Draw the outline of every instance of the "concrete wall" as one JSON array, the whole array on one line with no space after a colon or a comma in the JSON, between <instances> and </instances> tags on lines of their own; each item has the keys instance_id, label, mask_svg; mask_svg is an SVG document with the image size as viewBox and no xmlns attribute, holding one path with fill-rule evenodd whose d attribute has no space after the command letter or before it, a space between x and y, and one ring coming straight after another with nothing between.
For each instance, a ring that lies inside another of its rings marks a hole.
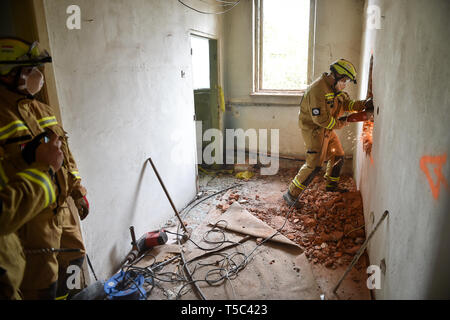
<instances>
[{"instance_id":1,"label":"concrete wall","mask_svg":"<svg viewBox=\"0 0 450 320\"><path fill-rule=\"evenodd\" d=\"M225 80L226 88L226 98L229 108L225 115L225 121L226 128L256 128L280 129L280 154L287 156L305 158L304 144L298 124L298 115L301 96L257 96L251 95L253 81L252 28L252 0L244 0L225 18L225 30L226 52L225 56L226 76ZM358 71L359 67L362 29L362 15L364 2L360 0L316 0L316 27L314 51L315 51L313 80L328 70L330 63L339 58L345 58L353 62ZM352 152L355 127L352 125L338 131L346 153L351 156ZM349 83L347 91L353 98L358 91L355 85Z\"/></svg>"},{"instance_id":2,"label":"concrete wall","mask_svg":"<svg viewBox=\"0 0 450 320\"><path fill-rule=\"evenodd\" d=\"M386 209L390 212L388 219L382 224L369 244L368 250L371 263L378 265L383 258L386 262L386 273L382 275L381 290L375 290L377 299L403 299L450 298L450 277L448 271L450 267L449 235L450 219L450 159L443 160L450 155L450 139L448 125L450 121L448 80L450 76L449 58L450 48L448 40L450 29L448 18L450 3L444 0L423 1L419 0L397 1L370 0L364 5L380 7L381 19L381 29L372 28L374 21L366 23L362 47L363 83L367 83L370 52L374 53L373 87L375 106L379 108L379 114L375 114L375 122L373 136L372 161L363 151L359 142L355 155L355 177L362 192L367 234L373 229L372 211L376 222ZM367 88L362 87L359 95L365 97ZM428 169L431 182L426 178ZM435 195L431 187L435 186Z\"/></svg>"},{"instance_id":3,"label":"concrete wall","mask_svg":"<svg viewBox=\"0 0 450 320\"><path fill-rule=\"evenodd\" d=\"M193 29L221 40L221 16L198 14L184 7L175 0L44 0L46 17L64 126L70 137L69 141L83 178L82 182L87 187L91 208L91 214L82 224L87 251L100 278L104 278L111 275L130 248L129 226L134 224L137 237L159 227L174 214L150 166L144 162L148 157L152 158L176 205L179 210L193 198L196 192L196 154L193 93L189 33ZM81 30L68 30L66 26L66 7L76 3L81 9Z\"/></svg>"}]
</instances>

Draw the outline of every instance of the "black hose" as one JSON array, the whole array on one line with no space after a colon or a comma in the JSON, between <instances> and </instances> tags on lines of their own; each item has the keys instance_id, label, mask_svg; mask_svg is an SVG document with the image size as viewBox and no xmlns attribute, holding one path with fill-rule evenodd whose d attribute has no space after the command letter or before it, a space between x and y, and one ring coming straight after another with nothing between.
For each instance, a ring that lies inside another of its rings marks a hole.
<instances>
[{"instance_id":1,"label":"black hose","mask_svg":"<svg viewBox=\"0 0 450 320\"><path fill-rule=\"evenodd\" d=\"M187 276L189 280L194 287L199 297L203 300L207 300L205 296L192 277L192 274L189 269L184 256L183 251L184 250L180 249L181 257L182 263L183 261L183 266L187 274ZM185 215L186 215L195 207L199 204L208 199L216 195L224 192L228 190L236 187L242 185L240 184L236 184L232 186L219 191L213 194L201 199L191 207L184 214ZM181 241L180 237L177 237L177 241L179 246L181 247ZM178 222L177 229L177 233L179 233L180 229L180 225ZM182 210L182 215L183 211L188 207L186 207Z\"/></svg>"}]
</instances>

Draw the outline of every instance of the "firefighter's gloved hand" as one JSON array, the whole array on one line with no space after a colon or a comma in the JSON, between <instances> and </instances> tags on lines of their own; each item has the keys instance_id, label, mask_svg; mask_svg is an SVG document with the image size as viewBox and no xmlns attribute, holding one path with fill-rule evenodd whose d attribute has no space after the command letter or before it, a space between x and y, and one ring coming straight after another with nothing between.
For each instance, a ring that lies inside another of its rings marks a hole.
<instances>
[{"instance_id":1,"label":"firefighter's gloved hand","mask_svg":"<svg viewBox=\"0 0 450 320\"><path fill-rule=\"evenodd\" d=\"M87 196L84 196L80 198L76 200L75 199L75 204L78 210L79 215L81 220L84 220L87 216L89 213L89 203L86 197Z\"/></svg>"},{"instance_id":2,"label":"firefighter's gloved hand","mask_svg":"<svg viewBox=\"0 0 450 320\"><path fill-rule=\"evenodd\" d=\"M26 150L29 144L25 147L24 152L24 157L28 156L33 148L35 148L35 153L33 158L32 156L33 162L35 161L46 164L51 166L55 172L61 168L63 161L64 157L61 149L61 142L56 134L52 133L53 134L48 135L49 141L41 143L39 140L32 140L33 144L31 145L30 150Z\"/></svg>"},{"instance_id":3,"label":"firefighter's gloved hand","mask_svg":"<svg viewBox=\"0 0 450 320\"><path fill-rule=\"evenodd\" d=\"M364 112L365 111L372 114L374 113L374 108L373 101L372 97L369 98L364 101L365 110L364 108Z\"/></svg>"},{"instance_id":4,"label":"firefighter's gloved hand","mask_svg":"<svg viewBox=\"0 0 450 320\"><path fill-rule=\"evenodd\" d=\"M47 132L42 132L26 144L22 151L22 156L25 161L29 164L31 164L36 161L36 151L43 141L45 137L49 137Z\"/></svg>"}]
</instances>

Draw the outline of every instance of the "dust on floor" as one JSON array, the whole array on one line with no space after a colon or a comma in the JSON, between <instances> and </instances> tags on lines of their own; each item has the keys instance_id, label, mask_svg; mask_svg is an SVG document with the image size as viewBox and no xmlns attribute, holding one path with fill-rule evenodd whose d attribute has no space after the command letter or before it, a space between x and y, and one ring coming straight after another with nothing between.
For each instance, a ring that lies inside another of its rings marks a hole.
<instances>
[{"instance_id":1,"label":"dust on floor","mask_svg":"<svg viewBox=\"0 0 450 320\"><path fill-rule=\"evenodd\" d=\"M262 176L257 173L247 181L238 180L233 175L220 173L208 175L200 174L200 190L203 196L212 194L236 183L241 183L241 185L206 201L188 214L184 219L193 227L201 223L205 214L214 206L224 213L235 200L251 213L275 229L282 228L281 233L305 249L305 254L311 263L314 275L318 284L324 293L327 299L371 299L370 293L366 285L367 276L368 256L364 254L342 283L337 296L332 293L332 289L337 283L365 239L363 208L361 197L355 186L353 179L349 176L342 176L340 186L348 189L350 192L345 194L325 192L325 184L322 173L315 178L300 199L302 209L295 209L291 211L282 198L282 194L286 191L288 185L297 172L297 168L280 169L278 175L270 176Z\"/></svg>"}]
</instances>

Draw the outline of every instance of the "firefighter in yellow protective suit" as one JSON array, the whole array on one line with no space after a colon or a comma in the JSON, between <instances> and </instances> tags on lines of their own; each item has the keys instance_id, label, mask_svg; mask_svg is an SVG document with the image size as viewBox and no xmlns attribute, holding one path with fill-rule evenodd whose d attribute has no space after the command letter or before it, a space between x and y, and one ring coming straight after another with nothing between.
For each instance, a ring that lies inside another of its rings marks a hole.
<instances>
[{"instance_id":1,"label":"firefighter in yellow protective suit","mask_svg":"<svg viewBox=\"0 0 450 320\"><path fill-rule=\"evenodd\" d=\"M16 300L23 299L19 289L25 269L25 256L19 239L16 234L17 230L56 200L55 187L51 180L51 175L59 169L62 163L63 155L60 149L61 143L54 134L48 143L36 146L35 153L35 161L22 172L18 172L9 179L5 173L4 166L13 159L4 158L4 151L0 146L0 300Z\"/></svg>"},{"instance_id":2,"label":"firefighter in yellow protective suit","mask_svg":"<svg viewBox=\"0 0 450 320\"><path fill-rule=\"evenodd\" d=\"M361 111L366 109L366 105L371 108L369 101L359 100L351 100L348 94L343 91L348 81L356 82L356 70L352 63L344 59L339 59L330 65L330 73L324 73L309 86L305 93L300 105L299 122L306 149L306 161L290 184L288 190L283 196L288 205L299 208L298 197L322 168L322 161L328 160L325 176L327 181L326 190L332 192L343 192L348 191L338 187L340 173L344 159L344 151L336 133L332 130L341 128L348 123L338 118L345 112Z\"/></svg>"},{"instance_id":3,"label":"firefighter in yellow protective suit","mask_svg":"<svg viewBox=\"0 0 450 320\"><path fill-rule=\"evenodd\" d=\"M63 165L52 177L52 181L55 185L55 202L49 205L17 231L25 252L26 258L26 266L21 288L24 299L64 299L70 290L66 287L67 267L74 264L81 267L85 254L85 250L80 230L79 219L83 220L89 212L89 206L86 196L86 191L80 183L80 176L74 159L69 149L67 135L57 120L52 109L47 105L35 99L34 95L40 91L44 82L44 78L38 67L47 62L51 62L51 58L46 51L41 49L37 41L31 44L19 39L7 38L0 38L0 146L4 149L5 157L14 157L17 161L9 161L10 166L4 168L5 174L8 178L23 170L33 162L30 156L25 154L23 158L14 156L27 150L27 145L36 137L45 132L49 135L56 134L61 142L61 148L63 155ZM79 213L75 214L68 208L68 196L72 196ZM60 252L70 248L72 252Z\"/></svg>"}]
</instances>

